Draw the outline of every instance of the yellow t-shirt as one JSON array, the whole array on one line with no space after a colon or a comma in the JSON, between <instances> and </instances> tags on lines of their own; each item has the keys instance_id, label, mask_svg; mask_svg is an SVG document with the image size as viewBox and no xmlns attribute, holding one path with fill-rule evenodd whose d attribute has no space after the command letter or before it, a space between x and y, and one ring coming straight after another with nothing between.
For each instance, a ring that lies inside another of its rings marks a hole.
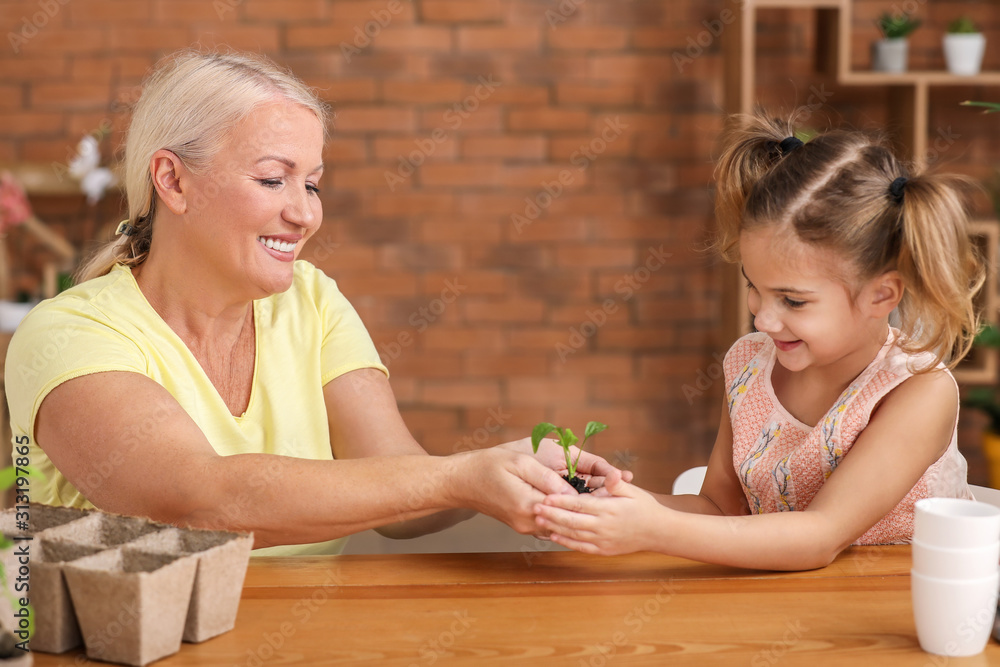
<instances>
[{"instance_id":1,"label":"yellow t-shirt","mask_svg":"<svg viewBox=\"0 0 1000 667\"><path fill-rule=\"evenodd\" d=\"M141 373L163 386L192 417L218 454L267 453L316 460L333 459L322 386L346 372L362 368L377 368L388 374L360 318L332 280L307 262L296 261L291 289L253 302L256 346L253 386L245 414L234 417L190 350L148 303L127 267L118 264L107 275L88 281L34 307L16 330L7 353L5 379L14 443L29 443L30 463L46 475L46 485L31 487L31 499L48 504L86 508L94 506L55 469L34 436L35 419L42 401L53 388L70 379L97 372L122 371ZM260 550L272 555L294 552L341 551L343 540L337 542ZM134 432L122 436L143 439L143 424L135 424Z\"/></svg>"}]
</instances>

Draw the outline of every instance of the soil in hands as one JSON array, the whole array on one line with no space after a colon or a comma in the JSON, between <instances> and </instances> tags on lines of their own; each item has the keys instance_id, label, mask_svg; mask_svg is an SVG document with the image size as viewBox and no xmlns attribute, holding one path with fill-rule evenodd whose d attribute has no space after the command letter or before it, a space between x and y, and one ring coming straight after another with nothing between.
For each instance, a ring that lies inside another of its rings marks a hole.
<instances>
[{"instance_id":1,"label":"soil in hands","mask_svg":"<svg viewBox=\"0 0 1000 667\"><path fill-rule=\"evenodd\" d=\"M564 474L563 479L567 481L579 494L588 494L592 492L592 489L588 487L585 480L578 476L570 478Z\"/></svg>"}]
</instances>

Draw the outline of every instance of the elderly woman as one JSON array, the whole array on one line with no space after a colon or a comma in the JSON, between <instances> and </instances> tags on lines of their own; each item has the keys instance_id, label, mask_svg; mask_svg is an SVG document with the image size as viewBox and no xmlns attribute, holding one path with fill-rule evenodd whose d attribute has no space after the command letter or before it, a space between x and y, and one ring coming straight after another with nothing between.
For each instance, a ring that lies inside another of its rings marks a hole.
<instances>
[{"instance_id":1,"label":"elderly woman","mask_svg":"<svg viewBox=\"0 0 1000 667\"><path fill-rule=\"evenodd\" d=\"M298 544L297 553L336 552L339 537L377 526L387 536L406 537L440 530L480 510L523 532L537 531L532 508L548 493L574 492L558 475L563 453L549 440L536 458L525 441L444 457L428 456L402 422L383 366L359 317L331 279L298 257L323 220L319 186L328 116L326 108L302 82L260 57L184 52L161 64L146 83L126 138L124 174L130 219L119 226L119 236L83 268L81 284L34 309L19 327L8 352L7 385L15 445L29 445L31 463L48 475L44 488L33 489L33 499L50 504L91 507L184 525L254 532L256 547ZM596 484L622 474L601 459L584 453L580 463Z\"/></svg>"}]
</instances>

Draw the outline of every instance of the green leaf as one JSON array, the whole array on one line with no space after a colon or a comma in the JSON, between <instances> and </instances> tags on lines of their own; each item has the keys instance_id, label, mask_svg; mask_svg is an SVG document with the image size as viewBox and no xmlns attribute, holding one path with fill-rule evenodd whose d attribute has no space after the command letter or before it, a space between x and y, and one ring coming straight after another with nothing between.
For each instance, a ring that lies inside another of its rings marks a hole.
<instances>
[{"instance_id":1,"label":"green leaf","mask_svg":"<svg viewBox=\"0 0 1000 667\"><path fill-rule=\"evenodd\" d=\"M591 421L586 425L585 432L585 440L590 437L594 435L607 429L607 425L596 421Z\"/></svg>"},{"instance_id":2,"label":"green leaf","mask_svg":"<svg viewBox=\"0 0 1000 667\"><path fill-rule=\"evenodd\" d=\"M1000 112L1000 103L976 101L965 101L960 104L966 106L980 107L985 109L984 113L990 114L991 113L996 113Z\"/></svg>"},{"instance_id":3,"label":"green leaf","mask_svg":"<svg viewBox=\"0 0 1000 667\"><path fill-rule=\"evenodd\" d=\"M532 437L532 444L533 452L537 453L540 443L548 434L554 430L558 430L554 424L542 422L536 425L533 429L531 439Z\"/></svg>"},{"instance_id":4,"label":"green leaf","mask_svg":"<svg viewBox=\"0 0 1000 667\"><path fill-rule=\"evenodd\" d=\"M579 440L579 438L573 434L572 430L568 428L562 429L562 436L561 445L567 449L572 446L576 444Z\"/></svg>"}]
</instances>

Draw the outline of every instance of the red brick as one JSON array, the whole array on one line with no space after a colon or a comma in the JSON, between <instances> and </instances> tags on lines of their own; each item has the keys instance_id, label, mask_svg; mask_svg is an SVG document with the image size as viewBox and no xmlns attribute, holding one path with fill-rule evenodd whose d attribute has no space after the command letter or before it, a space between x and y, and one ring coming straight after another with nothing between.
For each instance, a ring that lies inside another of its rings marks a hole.
<instances>
[{"instance_id":1,"label":"red brick","mask_svg":"<svg viewBox=\"0 0 1000 667\"><path fill-rule=\"evenodd\" d=\"M70 62L70 79L74 82L83 82L98 81L106 84L112 81L139 81L143 79L154 63L151 57L141 56L115 55L117 56L75 57Z\"/></svg>"},{"instance_id":2,"label":"red brick","mask_svg":"<svg viewBox=\"0 0 1000 667\"><path fill-rule=\"evenodd\" d=\"M375 271L352 271L340 280L343 291L347 293L362 295L402 296L414 295L416 292L411 273L404 271L392 272L379 269Z\"/></svg>"},{"instance_id":3,"label":"red brick","mask_svg":"<svg viewBox=\"0 0 1000 667\"><path fill-rule=\"evenodd\" d=\"M498 271L476 270L464 268L452 271L430 272L422 274L418 281L420 293L434 296L446 290L457 293L463 300L469 296L501 296L507 293L509 281L507 276L503 273Z\"/></svg>"},{"instance_id":4,"label":"red brick","mask_svg":"<svg viewBox=\"0 0 1000 667\"><path fill-rule=\"evenodd\" d=\"M424 0L421 5L421 19L425 22L434 22L464 24L486 22L501 22L505 15L505 9L501 0L477 0L473 2L466 0Z\"/></svg>"},{"instance_id":5,"label":"red brick","mask_svg":"<svg viewBox=\"0 0 1000 667\"><path fill-rule=\"evenodd\" d=\"M17 138L29 136L36 136L57 133L63 131L66 123L64 114L32 111L0 111L0 136Z\"/></svg>"},{"instance_id":6,"label":"red brick","mask_svg":"<svg viewBox=\"0 0 1000 667\"><path fill-rule=\"evenodd\" d=\"M242 4L243 18L254 21L284 23L318 21L325 19L327 11L327 3L323 0L248 0Z\"/></svg>"},{"instance_id":7,"label":"red brick","mask_svg":"<svg viewBox=\"0 0 1000 667\"><path fill-rule=\"evenodd\" d=\"M581 219L559 219L548 216L536 220L528 225L523 225L519 229L511 224L505 225L506 240L513 242L526 243L534 243L546 241L564 242L581 241L589 237L588 223Z\"/></svg>"},{"instance_id":8,"label":"red brick","mask_svg":"<svg viewBox=\"0 0 1000 667\"><path fill-rule=\"evenodd\" d=\"M72 147L60 131L58 139L34 139L22 138L19 142L19 160L31 163L40 163L49 165L51 172L57 179L64 180L69 178L66 174L66 166L72 155ZM16 130L13 136L20 138L23 133ZM4 136L3 126L0 126L0 137ZM0 121L4 120L3 115L0 111ZM53 133L48 133L50 137Z\"/></svg>"},{"instance_id":9,"label":"red brick","mask_svg":"<svg viewBox=\"0 0 1000 667\"><path fill-rule=\"evenodd\" d=\"M52 83L37 82L31 86L30 99L33 107L44 109L83 109L106 108L108 104L108 91L107 86L101 84L68 82Z\"/></svg>"},{"instance_id":10,"label":"red brick","mask_svg":"<svg viewBox=\"0 0 1000 667\"><path fill-rule=\"evenodd\" d=\"M124 24L108 26L108 47L113 51L137 51L145 53L150 53L156 51L172 51L189 45L193 34L191 28L177 25L152 27Z\"/></svg>"},{"instance_id":11,"label":"red brick","mask_svg":"<svg viewBox=\"0 0 1000 667\"><path fill-rule=\"evenodd\" d=\"M462 81L449 79L421 81L399 81L391 80L382 82L381 91L381 97L385 102L427 104L456 102L464 96L465 86Z\"/></svg>"},{"instance_id":12,"label":"red brick","mask_svg":"<svg viewBox=\"0 0 1000 667\"><path fill-rule=\"evenodd\" d=\"M628 350L632 351L641 350L668 350L679 342L676 327L622 327L609 325L600 329L596 335L597 347L601 350Z\"/></svg>"},{"instance_id":13,"label":"red brick","mask_svg":"<svg viewBox=\"0 0 1000 667\"><path fill-rule=\"evenodd\" d=\"M507 165L504 170L503 182L506 187L514 189L521 188L540 190L544 188L559 192L582 187L586 185L588 180L587 173L569 164L549 164L547 165Z\"/></svg>"},{"instance_id":14,"label":"red brick","mask_svg":"<svg viewBox=\"0 0 1000 667\"><path fill-rule=\"evenodd\" d=\"M53 55L49 57L33 57L21 55L15 58L0 57L0 80L9 81L48 79L61 79L68 71L67 59L61 55Z\"/></svg>"},{"instance_id":15,"label":"red brick","mask_svg":"<svg viewBox=\"0 0 1000 667\"><path fill-rule=\"evenodd\" d=\"M533 299L484 299L470 297L461 301L466 320L470 323L537 323L543 320L546 309L545 304L541 301Z\"/></svg>"},{"instance_id":16,"label":"red brick","mask_svg":"<svg viewBox=\"0 0 1000 667\"><path fill-rule=\"evenodd\" d=\"M433 380L461 378L463 374L462 358L456 354L429 354L409 347L389 363L390 372L410 377ZM414 332L414 336L419 338L421 334Z\"/></svg>"},{"instance_id":17,"label":"red brick","mask_svg":"<svg viewBox=\"0 0 1000 667\"><path fill-rule=\"evenodd\" d=\"M593 406L581 407L561 406L555 409L552 423L570 428L582 439L587 423L591 421L597 421L608 425L610 433L628 428L632 421L632 411L626 407L612 407L600 405ZM597 445L607 438L609 432L605 431L588 439L585 447L586 451L595 452Z\"/></svg>"},{"instance_id":18,"label":"red brick","mask_svg":"<svg viewBox=\"0 0 1000 667\"><path fill-rule=\"evenodd\" d=\"M286 49L295 50L324 50L334 53L338 61L347 57L352 58L357 57L352 49L359 49L365 52L371 45L359 46L355 44L357 26L349 23L333 23L327 22L309 25L297 25L287 26L284 31ZM368 44L365 40L362 44Z\"/></svg>"},{"instance_id":19,"label":"red brick","mask_svg":"<svg viewBox=\"0 0 1000 667\"><path fill-rule=\"evenodd\" d=\"M418 177L422 186L429 187L474 188L495 187L500 181L503 171L499 163L491 162L477 162L475 163L450 163L426 164L420 169Z\"/></svg>"},{"instance_id":20,"label":"red brick","mask_svg":"<svg viewBox=\"0 0 1000 667\"><path fill-rule=\"evenodd\" d=\"M380 218L400 216L409 216L432 215L446 217L457 212L456 195L449 193L404 192L388 196L382 196L366 201L363 210L364 215Z\"/></svg>"},{"instance_id":21,"label":"red brick","mask_svg":"<svg viewBox=\"0 0 1000 667\"><path fill-rule=\"evenodd\" d=\"M503 336L500 331L481 327L434 327L428 329L423 335L422 341L425 349L430 350L500 350L503 346Z\"/></svg>"},{"instance_id":22,"label":"red brick","mask_svg":"<svg viewBox=\"0 0 1000 667\"><path fill-rule=\"evenodd\" d=\"M564 25L546 32L547 43L551 48L567 50L614 50L618 51L624 49L628 41L629 31L620 27L589 25Z\"/></svg>"},{"instance_id":23,"label":"red brick","mask_svg":"<svg viewBox=\"0 0 1000 667\"><path fill-rule=\"evenodd\" d=\"M15 110L25 107L24 85L18 84L14 85L10 84L0 84L0 110Z\"/></svg>"},{"instance_id":24,"label":"red brick","mask_svg":"<svg viewBox=\"0 0 1000 667\"><path fill-rule=\"evenodd\" d=\"M510 111L508 115L508 128L513 131L536 131L565 132L586 130L590 123L590 114L585 111L548 107L540 107L535 109L515 109Z\"/></svg>"},{"instance_id":25,"label":"red brick","mask_svg":"<svg viewBox=\"0 0 1000 667\"><path fill-rule=\"evenodd\" d=\"M556 98L559 105L572 105L576 104L591 107L611 107L630 106L635 104L637 97L637 86L632 83L615 83L599 84L583 82L561 82L556 85Z\"/></svg>"},{"instance_id":26,"label":"red brick","mask_svg":"<svg viewBox=\"0 0 1000 667\"><path fill-rule=\"evenodd\" d=\"M424 403L428 405L442 405L488 407L498 406L501 402L499 382L486 380L468 380L464 381L431 381L423 382L419 393Z\"/></svg>"},{"instance_id":27,"label":"red brick","mask_svg":"<svg viewBox=\"0 0 1000 667\"><path fill-rule=\"evenodd\" d=\"M589 73L594 80L625 81L632 81L641 82L649 80L658 80L668 79L678 75L673 59L668 55L642 55L632 54L598 55L593 56L590 61Z\"/></svg>"},{"instance_id":28,"label":"red brick","mask_svg":"<svg viewBox=\"0 0 1000 667\"><path fill-rule=\"evenodd\" d=\"M70 24L75 25L119 23L147 23L153 18L153 8L150 0L87 0L81 3L74 0L66 3L62 10L67 12Z\"/></svg>"},{"instance_id":29,"label":"red brick","mask_svg":"<svg viewBox=\"0 0 1000 667\"><path fill-rule=\"evenodd\" d=\"M554 354L557 344L567 344L570 333L567 328L561 327L536 328L520 327L507 332L508 347L513 350L545 351Z\"/></svg>"},{"instance_id":30,"label":"red brick","mask_svg":"<svg viewBox=\"0 0 1000 667\"><path fill-rule=\"evenodd\" d=\"M237 2L237 0L213 0L209 1L201 0L152 0L152 12L154 22L158 25L188 25L194 21L203 22L216 22L220 21L231 22L238 18L243 10L239 5L257 4L257 0L250 2Z\"/></svg>"},{"instance_id":31,"label":"red brick","mask_svg":"<svg viewBox=\"0 0 1000 667\"><path fill-rule=\"evenodd\" d=\"M495 132L502 129L503 119L502 111L498 106L472 108L464 106L460 103L456 103L445 109L428 109L421 112L420 117L420 127L430 135L435 131L439 130L446 133L463 132Z\"/></svg>"},{"instance_id":32,"label":"red brick","mask_svg":"<svg viewBox=\"0 0 1000 667\"><path fill-rule=\"evenodd\" d=\"M567 375L577 377L632 377L634 363L632 351L626 351L621 353L592 353L568 355L566 362L561 362L557 359L552 368L550 375L555 376Z\"/></svg>"},{"instance_id":33,"label":"red brick","mask_svg":"<svg viewBox=\"0 0 1000 667\"><path fill-rule=\"evenodd\" d=\"M587 385L574 379L529 378L511 377L507 382L507 389L508 401L510 405L525 405L540 404L554 406L570 404L584 404L587 399Z\"/></svg>"},{"instance_id":34,"label":"red brick","mask_svg":"<svg viewBox=\"0 0 1000 667\"><path fill-rule=\"evenodd\" d=\"M496 76L490 75L484 79L494 87L488 97L482 100L482 104L501 104L509 106L535 106L546 105L551 102L549 87L542 85L515 83L500 79Z\"/></svg>"},{"instance_id":35,"label":"red brick","mask_svg":"<svg viewBox=\"0 0 1000 667\"><path fill-rule=\"evenodd\" d=\"M410 0L338 0L329 3L329 11L333 20L359 22L363 25L376 20L376 25L383 24L389 25L399 22L411 22L414 18L414 3Z\"/></svg>"},{"instance_id":36,"label":"red brick","mask_svg":"<svg viewBox=\"0 0 1000 667\"><path fill-rule=\"evenodd\" d=\"M305 83L314 88L319 97L331 103L335 110L340 104L360 102L374 102L377 97L377 87L375 82L370 79L306 79Z\"/></svg>"},{"instance_id":37,"label":"red brick","mask_svg":"<svg viewBox=\"0 0 1000 667\"><path fill-rule=\"evenodd\" d=\"M466 219L454 220L449 218L433 217L420 222L420 240L427 242L459 242L464 241L487 242L498 242L502 237L502 223L495 220L483 220L473 221Z\"/></svg>"},{"instance_id":38,"label":"red brick","mask_svg":"<svg viewBox=\"0 0 1000 667\"><path fill-rule=\"evenodd\" d=\"M394 24L385 28L373 41L373 48L388 51L414 51L424 53L446 53L452 50L452 34L450 29L441 27L401 25Z\"/></svg>"},{"instance_id":39,"label":"red brick","mask_svg":"<svg viewBox=\"0 0 1000 667\"><path fill-rule=\"evenodd\" d=\"M353 166L341 165L331 170L333 188L342 189L355 189L382 190L386 188L385 168L374 166Z\"/></svg>"},{"instance_id":40,"label":"red brick","mask_svg":"<svg viewBox=\"0 0 1000 667\"><path fill-rule=\"evenodd\" d=\"M474 135L465 136L462 140L461 151L464 158L497 158L514 161L539 161L544 159L547 151L547 141L544 135Z\"/></svg>"},{"instance_id":41,"label":"red brick","mask_svg":"<svg viewBox=\"0 0 1000 667\"><path fill-rule=\"evenodd\" d=\"M271 25L259 25L216 23L210 26L196 26L192 28L191 39L197 40L201 47L212 49L216 48L267 53L278 51L281 43L279 27ZM173 44L171 48L177 48L185 44Z\"/></svg>"},{"instance_id":42,"label":"red brick","mask_svg":"<svg viewBox=\"0 0 1000 667\"><path fill-rule=\"evenodd\" d=\"M492 26L469 26L458 28L458 47L461 52L494 51L538 51L541 47L541 32L539 27L511 26L496 27Z\"/></svg>"},{"instance_id":43,"label":"red brick","mask_svg":"<svg viewBox=\"0 0 1000 667\"><path fill-rule=\"evenodd\" d=\"M367 141L360 139L344 138L335 136L325 144L323 159L326 164L352 164L366 161L368 157Z\"/></svg>"},{"instance_id":44,"label":"red brick","mask_svg":"<svg viewBox=\"0 0 1000 667\"><path fill-rule=\"evenodd\" d=\"M609 142L603 140L599 133L595 134L576 134L561 136L553 136L550 140L550 159L555 160L567 161L577 165L592 162L592 157L604 160L610 158L631 156L633 152L633 135L625 134ZM640 145L644 143L645 137L642 141L638 141ZM598 155L597 149L604 149Z\"/></svg>"},{"instance_id":45,"label":"red brick","mask_svg":"<svg viewBox=\"0 0 1000 667\"><path fill-rule=\"evenodd\" d=\"M367 132L414 132L416 119L412 110L404 108L376 106L352 106L342 108L337 111L334 127L336 132L346 133Z\"/></svg>"},{"instance_id":46,"label":"red brick","mask_svg":"<svg viewBox=\"0 0 1000 667\"><path fill-rule=\"evenodd\" d=\"M457 150L455 138L449 135L444 135L439 143L428 136L413 135L400 137L394 136L379 136L374 139L374 145L375 159L381 162L388 162L398 165L400 159L413 163L428 161L452 160L456 156Z\"/></svg>"},{"instance_id":47,"label":"red brick","mask_svg":"<svg viewBox=\"0 0 1000 667\"><path fill-rule=\"evenodd\" d=\"M109 45L108 30L101 28L74 28L70 29L53 26L48 26L41 30L26 43L21 46L19 55L23 54L27 56L36 57L55 54L88 53L95 53L107 50Z\"/></svg>"},{"instance_id":48,"label":"red brick","mask_svg":"<svg viewBox=\"0 0 1000 667\"><path fill-rule=\"evenodd\" d=\"M537 377L544 377L548 375L548 356L539 353L531 354L486 355L473 353L466 356L464 363L464 371L466 375L473 377L483 376L488 377L507 377L514 376Z\"/></svg>"},{"instance_id":49,"label":"red brick","mask_svg":"<svg viewBox=\"0 0 1000 667\"><path fill-rule=\"evenodd\" d=\"M446 409L402 408L400 412L406 425L411 432L432 429L441 429L456 430L458 426L458 415L455 411Z\"/></svg>"}]
</instances>

